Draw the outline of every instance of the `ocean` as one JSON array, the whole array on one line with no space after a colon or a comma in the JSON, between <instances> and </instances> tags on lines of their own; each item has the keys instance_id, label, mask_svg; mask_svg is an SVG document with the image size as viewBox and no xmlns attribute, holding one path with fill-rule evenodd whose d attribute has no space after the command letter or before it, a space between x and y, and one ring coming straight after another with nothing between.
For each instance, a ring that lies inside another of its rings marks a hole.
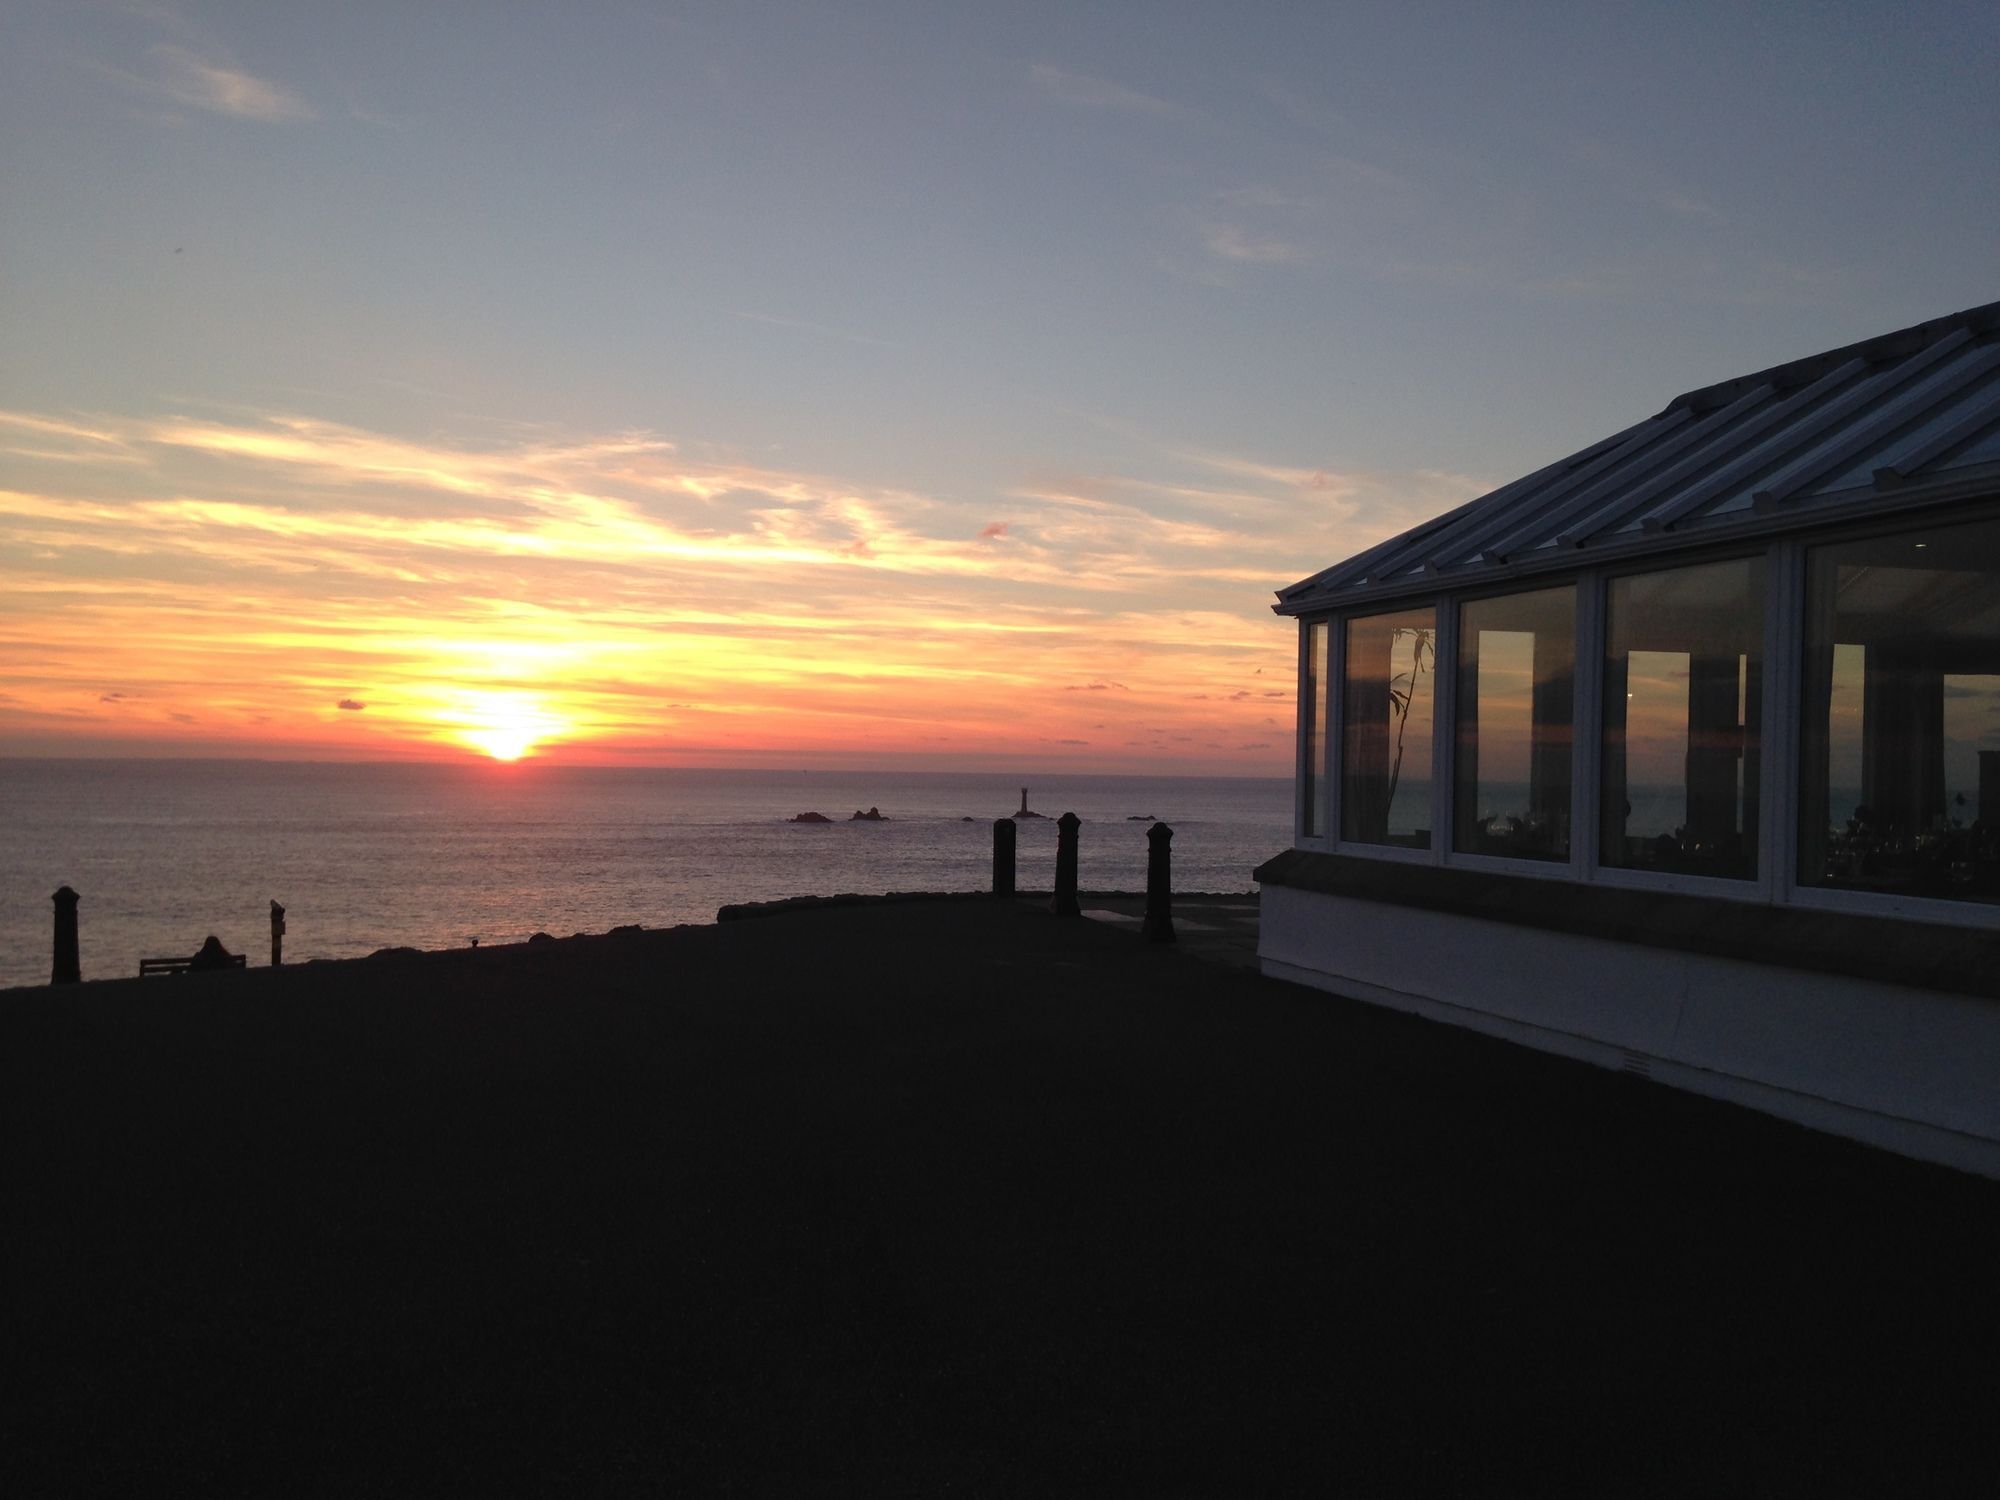
<instances>
[{"instance_id":1,"label":"ocean","mask_svg":"<svg viewBox=\"0 0 2000 1500\"><path fill-rule=\"evenodd\" d=\"M1292 789L1289 779L634 769L504 765L343 764L253 761L0 759L0 987L47 983L51 969L52 893L65 883L78 892L81 965L85 979L136 975L141 957L190 955L210 933L258 966L269 960L269 901L287 907L286 962L360 956L389 945L435 948L522 941L531 935L712 922L720 905L810 894L983 890L990 884L993 819L1016 810L1025 779L1032 810L1080 816L1080 882L1085 889L1144 889L1147 814L1174 826L1175 887L1187 891L1253 890L1251 869L1289 844ZM1045 890L1053 881L1054 822L1018 823L1019 885ZM887 822L851 822L848 815L874 806ZM786 821L810 810L836 820L823 825Z\"/></svg>"}]
</instances>

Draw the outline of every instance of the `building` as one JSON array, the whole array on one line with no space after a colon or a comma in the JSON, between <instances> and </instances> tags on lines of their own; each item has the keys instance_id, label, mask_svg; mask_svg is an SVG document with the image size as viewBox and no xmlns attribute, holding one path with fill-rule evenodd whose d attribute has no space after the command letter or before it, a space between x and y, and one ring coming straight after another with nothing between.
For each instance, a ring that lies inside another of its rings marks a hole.
<instances>
[{"instance_id":1,"label":"building","mask_svg":"<svg viewBox=\"0 0 2000 1500\"><path fill-rule=\"evenodd\" d=\"M1259 868L1263 971L1629 1071L1908 1153L2000 1177L2000 302L1681 395L1655 416L1281 591L1276 611L1301 622L1295 845Z\"/></svg>"}]
</instances>

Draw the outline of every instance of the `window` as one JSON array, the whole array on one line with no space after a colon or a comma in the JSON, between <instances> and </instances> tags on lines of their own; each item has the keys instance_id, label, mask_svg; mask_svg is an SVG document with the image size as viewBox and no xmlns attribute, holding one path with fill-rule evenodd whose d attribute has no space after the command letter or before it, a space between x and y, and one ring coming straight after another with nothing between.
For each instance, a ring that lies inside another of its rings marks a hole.
<instances>
[{"instance_id":1,"label":"window","mask_svg":"<svg viewBox=\"0 0 2000 1500\"><path fill-rule=\"evenodd\" d=\"M1764 626L1765 560L1756 557L1617 578L1607 588L1600 860L1608 866L1746 879L1756 876L1762 640Z\"/></svg>"},{"instance_id":2,"label":"window","mask_svg":"<svg viewBox=\"0 0 2000 1500\"><path fill-rule=\"evenodd\" d=\"M1319 783L1327 729L1329 621L1309 621L1304 628L1304 681L1300 700L1302 713L1300 773L1301 827L1306 837L1317 839L1325 837L1327 817L1325 802Z\"/></svg>"},{"instance_id":3,"label":"window","mask_svg":"<svg viewBox=\"0 0 2000 1500\"><path fill-rule=\"evenodd\" d=\"M1808 554L1801 781L1799 878L1802 884L2000 903L2000 521L1988 520L1812 549Z\"/></svg>"},{"instance_id":4,"label":"window","mask_svg":"<svg viewBox=\"0 0 2000 1500\"><path fill-rule=\"evenodd\" d=\"M1465 603L1459 614L1453 849L1464 852L1553 860L1569 859L1572 734L1574 699L1575 588L1564 587Z\"/></svg>"},{"instance_id":5,"label":"window","mask_svg":"<svg viewBox=\"0 0 2000 1500\"><path fill-rule=\"evenodd\" d=\"M1429 848L1431 837L1432 728L1434 719L1436 612L1428 608L1354 618L1347 621L1341 796L1341 838L1353 842Z\"/></svg>"}]
</instances>

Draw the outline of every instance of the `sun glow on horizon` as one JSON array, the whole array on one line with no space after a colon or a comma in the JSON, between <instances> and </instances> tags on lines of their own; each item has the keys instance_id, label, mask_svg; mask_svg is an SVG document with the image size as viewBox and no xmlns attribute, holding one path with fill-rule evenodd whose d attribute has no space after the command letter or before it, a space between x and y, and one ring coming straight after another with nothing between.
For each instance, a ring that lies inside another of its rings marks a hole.
<instances>
[{"instance_id":1,"label":"sun glow on horizon","mask_svg":"<svg viewBox=\"0 0 2000 1500\"><path fill-rule=\"evenodd\" d=\"M312 756L585 763L1018 763L1260 770L1289 763L1293 631L1267 613L1263 584L1295 573L1300 558L1343 554L1350 503L1328 507L1313 487L1304 542L1284 525L1310 487L1288 472L1248 482L1217 457L1163 458L1170 480L1066 478L972 502L855 485L827 476L687 458L672 443L617 433L522 441L417 439L277 414L206 420L0 412L0 553L0 676L0 744L9 754L69 746ZM1387 530L1413 500L1380 489L1371 526Z\"/></svg>"},{"instance_id":2,"label":"sun glow on horizon","mask_svg":"<svg viewBox=\"0 0 2000 1500\"><path fill-rule=\"evenodd\" d=\"M497 761L512 762L522 759L547 741L567 736L576 728L570 720L546 708L535 695L513 691L473 690L460 693L457 705L440 716L451 727L449 736Z\"/></svg>"}]
</instances>

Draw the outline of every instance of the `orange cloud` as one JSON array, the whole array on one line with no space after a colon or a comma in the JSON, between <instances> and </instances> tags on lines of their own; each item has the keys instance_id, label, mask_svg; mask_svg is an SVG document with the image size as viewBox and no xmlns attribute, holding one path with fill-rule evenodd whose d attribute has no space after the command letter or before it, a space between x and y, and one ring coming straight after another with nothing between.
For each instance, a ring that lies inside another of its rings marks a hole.
<instances>
[{"instance_id":1,"label":"orange cloud","mask_svg":"<svg viewBox=\"0 0 2000 1500\"><path fill-rule=\"evenodd\" d=\"M0 412L0 751L135 747L360 757L477 753L654 762L1148 764L1282 772L1287 755L1263 730L1263 706L1230 701L1260 671L1289 680L1293 633L1266 610L1271 590L1404 523L1405 506L1439 507L1428 490L1403 498L1385 481L1354 479L1331 501L1317 471L1200 460L1180 477L1074 476L1019 488L1014 521L984 521L991 499L958 501L694 454L653 434L517 435L487 444L426 442L293 415L215 419ZM199 703L198 724L166 707Z\"/></svg>"}]
</instances>

